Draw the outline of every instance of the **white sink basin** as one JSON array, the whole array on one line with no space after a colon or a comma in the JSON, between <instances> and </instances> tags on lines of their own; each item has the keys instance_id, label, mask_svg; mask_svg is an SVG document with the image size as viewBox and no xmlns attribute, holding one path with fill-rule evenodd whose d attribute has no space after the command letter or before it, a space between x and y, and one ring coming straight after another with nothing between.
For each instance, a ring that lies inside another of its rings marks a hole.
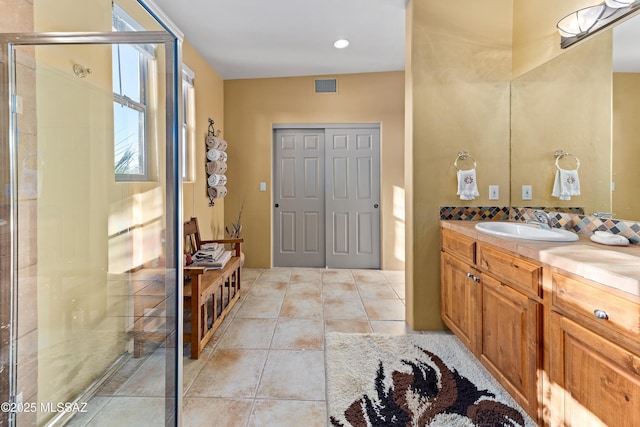
<instances>
[{"instance_id":1,"label":"white sink basin","mask_svg":"<svg viewBox=\"0 0 640 427\"><path fill-rule=\"evenodd\" d=\"M567 230L557 228L547 229L542 228L537 225L515 222L506 222L492 221L490 222L480 222L475 225L475 228L480 231L489 234L504 237L509 237L529 240L565 242L576 241L580 239L577 234Z\"/></svg>"}]
</instances>

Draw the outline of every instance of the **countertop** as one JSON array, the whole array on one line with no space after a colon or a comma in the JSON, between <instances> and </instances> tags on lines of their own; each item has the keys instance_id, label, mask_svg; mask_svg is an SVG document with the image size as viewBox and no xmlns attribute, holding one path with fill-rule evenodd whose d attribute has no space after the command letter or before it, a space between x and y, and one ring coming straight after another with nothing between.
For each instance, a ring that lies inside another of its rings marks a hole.
<instances>
[{"instance_id":1,"label":"countertop","mask_svg":"<svg viewBox=\"0 0 640 427\"><path fill-rule=\"evenodd\" d=\"M472 238L557 268L627 293L640 297L640 246L636 245L622 246L607 246L593 242L587 235L579 235L580 239L574 242L545 242L494 236L476 230L474 225L480 221L442 220L441 226Z\"/></svg>"}]
</instances>

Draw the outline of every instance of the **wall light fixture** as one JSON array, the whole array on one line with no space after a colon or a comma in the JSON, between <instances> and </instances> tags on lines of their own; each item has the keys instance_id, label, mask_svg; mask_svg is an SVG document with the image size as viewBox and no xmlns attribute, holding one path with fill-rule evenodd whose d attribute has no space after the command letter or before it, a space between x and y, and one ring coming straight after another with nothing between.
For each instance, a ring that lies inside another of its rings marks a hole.
<instances>
[{"instance_id":1,"label":"wall light fixture","mask_svg":"<svg viewBox=\"0 0 640 427\"><path fill-rule=\"evenodd\" d=\"M606 0L605 3L581 9L571 13L563 18L556 24L561 37L561 48L566 48L588 36L600 30L634 12L640 7L640 0Z\"/></svg>"}]
</instances>

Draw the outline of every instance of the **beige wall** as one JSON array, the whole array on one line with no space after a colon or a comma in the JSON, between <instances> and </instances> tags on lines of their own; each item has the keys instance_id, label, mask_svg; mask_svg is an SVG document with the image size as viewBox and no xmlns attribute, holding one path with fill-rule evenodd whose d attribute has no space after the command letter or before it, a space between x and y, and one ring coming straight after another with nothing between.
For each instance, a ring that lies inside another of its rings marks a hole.
<instances>
[{"instance_id":1,"label":"beige wall","mask_svg":"<svg viewBox=\"0 0 640 427\"><path fill-rule=\"evenodd\" d=\"M404 148L404 72L387 73L338 75L338 94L314 94L314 77L235 80L225 81L225 138L229 144L228 195L225 200L225 217L228 223L236 221L240 205L245 200L242 222L243 251L246 255L246 265L250 267L269 268L272 262L272 204L272 125L277 124L340 123L381 123L381 231L382 269L404 269L404 220L403 216L404 182L403 156ZM267 192L259 192L259 182L267 182Z\"/></svg>"},{"instance_id":2,"label":"beige wall","mask_svg":"<svg viewBox=\"0 0 640 427\"><path fill-rule=\"evenodd\" d=\"M204 239L224 238L224 213L225 199L217 199L213 207L209 207L209 199L207 195L206 152L205 139L208 133L209 117L215 121L214 129L223 131L222 137L226 137L224 130L224 85L222 79L189 43L185 42L183 46L183 61L195 74L194 86L195 92L195 109L196 113L195 124L195 140L191 152L194 156L190 162L193 167L193 181L183 183L183 193L184 220L197 216L201 234Z\"/></svg>"},{"instance_id":3,"label":"beige wall","mask_svg":"<svg viewBox=\"0 0 640 427\"><path fill-rule=\"evenodd\" d=\"M638 165L638 159L640 159L640 143L638 143L638 135L640 135L640 96L640 73L613 73L613 148L612 152L613 162L613 180L617 186L612 194L613 204L611 212L615 212L617 218L632 219L640 218L640 199L638 195L638 183L640 176Z\"/></svg>"},{"instance_id":4,"label":"beige wall","mask_svg":"<svg viewBox=\"0 0 640 427\"><path fill-rule=\"evenodd\" d=\"M412 189L407 208L412 221L408 224L407 267L407 320L413 329L438 329L442 327L440 316L439 269L439 207L444 206L470 206L509 205L509 83L511 76L511 38L512 2L508 0L477 1L465 0L455 4L443 2L414 2L410 10L411 17L410 64L413 134L411 152L406 156L412 170L407 179L407 187ZM480 197L472 201L461 201L456 195L456 171L453 164L459 150L469 151L476 161ZM500 185L501 200L488 202L488 188L490 184Z\"/></svg>"}]
</instances>

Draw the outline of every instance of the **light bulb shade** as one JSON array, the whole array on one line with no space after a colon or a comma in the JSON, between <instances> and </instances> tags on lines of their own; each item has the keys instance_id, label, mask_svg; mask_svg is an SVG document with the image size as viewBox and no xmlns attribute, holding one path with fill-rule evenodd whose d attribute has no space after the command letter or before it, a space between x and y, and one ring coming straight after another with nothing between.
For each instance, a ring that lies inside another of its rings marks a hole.
<instances>
[{"instance_id":1,"label":"light bulb shade","mask_svg":"<svg viewBox=\"0 0 640 427\"><path fill-rule=\"evenodd\" d=\"M606 5L612 8L622 8L627 7L634 3L635 3L636 0L605 0Z\"/></svg>"},{"instance_id":2,"label":"light bulb shade","mask_svg":"<svg viewBox=\"0 0 640 427\"><path fill-rule=\"evenodd\" d=\"M573 37L586 34L596 23L606 9L606 4L600 4L600 5L584 8L577 11L573 12L562 19L558 22L557 27L561 35L565 37Z\"/></svg>"}]
</instances>

